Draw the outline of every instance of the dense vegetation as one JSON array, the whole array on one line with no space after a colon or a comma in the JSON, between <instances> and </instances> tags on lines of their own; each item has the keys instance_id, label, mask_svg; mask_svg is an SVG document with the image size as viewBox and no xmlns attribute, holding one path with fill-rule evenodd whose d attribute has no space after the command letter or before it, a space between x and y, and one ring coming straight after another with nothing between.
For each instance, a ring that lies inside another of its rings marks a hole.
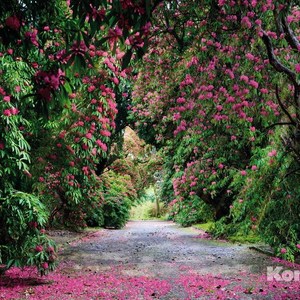
<instances>
[{"instance_id":1,"label":"dense vegetation","mask_svg":"<svg viewBox=\"0 0 300 300\"><path fill-rule=\"evenodd\" d=\"M13 0L0 2L0 177L0 264L6 269L13 265L36 265L42 274L54 269L56 258L55 244L46 237L44 227L59 226L80 229L88 224L93 226L122 227L128 219L130 207L142 194L147 185L159 181L162 200L171 206L173 220L184 225L202 221L215 221L213 232L216 236L256 234L273 246L277 254L292 260L300 250L299 196L300 130L300 90L299 33L300 9L295 1L220 1L137 1L123 0L101 1L51 0L46 3L32 0L17 1ZM137 130L142 138L157 149L157 154L150 146L140 145L132 152L138 142L124 143L125 128L129 125Z\"/></svg>"},{"instance_id":2,"label":"dense vegetation","mask_svg":"<svg viewBox=\"0 0 300 300\"><path fill-rule=\"evenodd\" d=\"M157 10L153 21L155 25L148 52L139 66L139 72L133 94L133 117L141 136L158 147L164 161L164 180L162 184L162 198L171 205L173 219L185 226L199 222L215 221L212 232L215 236L259 236L272 246L277 254L290 259L299 253L300 242L299 169L299 115L300 95L299 30L300 10L295 1L203 1L200 6L198 1L174 1L161 4Z\"/></svg>"},{"instance_id":3,"label":"dense vegetation","mask_svg":"<svg viewBox=\"0 0 300 300\"><path fill-rule=\"evenodd\" d=\"M135 200L141 179L137 174L134 178L125 172L130 160L123 160L121 152L124 130L127 125L127 108L129 101L131 69L128 65L133 56L140 57L144 52L144 44L149 33L149 17L156 4L149 1L135 3L123 1L74 1L52 0L46 2L26 0L22 1L2 1L0 5L0 61L1 67L0 90L0 199L0 262L6 269L11 266L36 265L42 274L54 268L56 258L55 248L45 234L44 227L61 226L77 229L83 228L86 224L113 227L122 227L128 218L130 205ZM131 165L135 164L133 156ZM120 170L113 166L114 162Z\"/></svg>"}]
</instances>

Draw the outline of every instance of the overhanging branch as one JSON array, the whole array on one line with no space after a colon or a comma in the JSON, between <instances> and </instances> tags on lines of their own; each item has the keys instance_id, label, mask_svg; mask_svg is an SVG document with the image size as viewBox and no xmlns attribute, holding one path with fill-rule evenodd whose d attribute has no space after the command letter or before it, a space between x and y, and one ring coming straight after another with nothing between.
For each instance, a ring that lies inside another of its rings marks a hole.
<instances>
[{"instance_id":1,"label":"overhanging branch","mask_svg":"<svg viewBox=\"0 0 300 300\"><path fill-rule=\"evenodd\" d=\"M291 81L295 86L299 86L298 85L296 78L296 74L291 70L282 64L275 55L271 40L270 38L264 30L263 33L262 39L267 49L267 52L270 63L278 72L286 74Z\"/></svg>"},{"instance_id":2,"label":"overhanging branch","mask_svg":"<svg viewBox=\"0 0 300 300\"><path fill-rule=\"evenodd\" d=\"M276 126L281 126L285 125L292 126L296 126L296 123L295 122L291 123L293 122L276 122L278 123L273 123L273 124L268 126L268 127L265 128L265 131L270 129Z\"/></svg>"},{"instance_id":3,"label":"overhanging branch","mask_svg":"<svg viewBox=\"0 0 300 300\"><path fill-rule=\"evenodd\" d=\"M282 17L281 22L283 30L284 30L286 42L287 41L291 47L297 51L300 51L300 43L297 38L293 31L290 27L285 17Z\"/></svg>"}]
</instances>

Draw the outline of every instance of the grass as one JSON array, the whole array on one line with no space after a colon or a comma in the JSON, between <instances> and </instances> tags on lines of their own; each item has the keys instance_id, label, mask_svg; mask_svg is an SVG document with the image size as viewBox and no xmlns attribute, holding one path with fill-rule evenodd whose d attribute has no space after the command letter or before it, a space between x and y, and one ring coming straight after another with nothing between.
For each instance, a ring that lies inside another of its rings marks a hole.
<instances>
[{"instance_id":1,"label":"grass","mask_svg":"<svg viewBox=\"0 0 300 300\"><path fill-rule=\"evenodd\" d=\"M252 232L247 235L239 234L234 235L226 237L227 240L233 243L239 243L243 244L252 243L250 244L261 242L261 239L256 235ZM208 222L206 223L196 224L192 226L195 228L203 230L207 232L210 232L210 230L214 222Z\"/></svg>"},{"instance_id":2,"label":"grass","mask_svg":"<svg viewBox=\"0 0 300 300\"><path fill-rule=\"evenodd\" d=\"M196 224L192 226L198 229L205 230L203 231L209 232L209 231L211 227L214 223L215 222L208 222L206 223Z\"/></svg>"},{"instance_id":3,"label":"grass","mask_svg":"<svg viewBox=\"0 0 300 300\"><path fill-rule=\"evenodd\" d=\"M229 235L228 240L234 243L244 243L242 244L249 243L257 243L261 241L261 240L258 236L253 234L254 233L251 233L247 235L236 235L230 236Z\"/></svg>"}]
</instances>

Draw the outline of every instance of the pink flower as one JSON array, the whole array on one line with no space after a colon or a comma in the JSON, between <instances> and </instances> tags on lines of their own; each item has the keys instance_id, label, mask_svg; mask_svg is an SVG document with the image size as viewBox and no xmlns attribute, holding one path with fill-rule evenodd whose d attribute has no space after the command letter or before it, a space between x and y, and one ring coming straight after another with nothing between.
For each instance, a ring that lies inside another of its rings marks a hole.
<instances>
[{"instance_id":1,"label":"pink flower","mask_svg":"<svg viewBox=\"0 0 300 300\"><path fill-rule=\"evenodd\" d=\"M88 132L88 134L87 132L85 136L87 139L91 139L92 137L92 133Z\"/></svg>"},{"instance_id":2,"label":"pink flower","mask_svg":"<svg viewBox=\"0 0 300 300\"><path fill-rule=\"evenodd\" d=\"M107 145L102 142L103 141L97 140L96 143L105 153L107 150Z\"/></svg>"},{"instance_id":3,"label":"pink flower","mask_svg":"<svg viewBox=\"0 0 300 300\"><path fill-rule=\"evenodd\" d=\"M37 39L38 30L36 29L31 30L33 31L29 31L25 33L25 38L28 40L34 45L38 47L39 45Z\"/></svg>"},{"instance_id":4,"label":"pink flower","mask_svg":"<svg viewBox=\"0 0 300 300\"><path fill-rule=\"evenodd\" d=\"M300 64L296 64L295 67L295 71L298 73L300 73Z\"/></svg>"},{"instance_id":5,"label":"pink flower","mask_svg":"<svg viewBox=\"0 0 300 300\"><path fill-rule=\"evenodd\" d=\"M252 7L255 7L257 4L257 0L252 0L251 3Z\"/></svg>"},{"instance_id":6,"label":"pink flower","mask_svg":"<svg viewBox=\"0 0 300 300\"><path fill-rule=\"evenodd\" d=\"M246 16L244 16L241 21L241 23L244 27L249 28L253 27L252 26L250 19Z\"/></svg>"},{"instance_id":7,"label":"pink flower","mask_svg":"<svg viewBox=\"0 0 300 300\"><path fill-rule=\"evenodd\" d=\"M250 53L248 53L245 55L247 59L251 60L251 61L255 59L254 55Z\"/></svg>"},{"instance_id":8,"label":"pink flower","mask_svg":"<svg viewBox=\"0 0 300 300\"><path fill-rule=\"evenodd\" d=\"M35 251L38 252L42 252L43 250L43 246L42 245L38 245L35 247Z\"/></svg>"},{"instance_id":9,"label":"pink flower","mask_svg":"<svg viewBox=\"0 0 300 300\"><path fill-rule=\"evenodd\" d=\"M264 88L261 88L260 91L262 94L267 94L268 93L268 89Z\"/></svg>"},{"instance_id":10,"label":"pink flower","mask_svg":"<svg viewBox=\"0 0 300 300\"><path fill-rule=\"evenodd\" d=\"M14 108L10 108L12 109L10 110L12 115L16 115L20 112L19 111L18 109L13 107Z\"/></svg>"},{"instance_id":11,"label":"pink flower","mask_svg":"<svg viewBox=\"0 0 300 300\"><path fill-rule=\"evenodd\" d=\"M97 88L93 85L92 85L88 87L88 92L92 92Z\"/></svg>"},{"instance_id":12,"label":"pink flower","mask_svg":"<svg viewBox=\"0 0 300 300\"><path fill-rule=\"evenodd\" d=\"M296 247L298 249L300 249L300 244L297 244Z\"/></svg>"},{"instance_id":13,"label":"pink flower","mask_svg":"<svg viewBox=\"0 0 300 300\"><path fill-rule=\"evenodd\" d=\"M256 165L253 165L251 168L251 170L256 171L258 169Z\"/></svg>"},{"instance_id":14,"label":"pink flower","mask_svg":"<svg viewBox=\"0 0 300 300\"><path fill-rule=\"evenodd\" d=\"M106 130L100 130L100 134L103 136L107 137L111 136L111 132L110 132Z\"/></svg>"},{"instance_id":15,"label":"pink flower","mask_svg":"<svg viewBox=\"0 0 300 300\"><path fill-rule=\"evenodd\" d=\"M91 154L94 156L96 156L97 152L97 150L98 149L94 148L91 150Z\"/></svg>"},{"instance_id":16,"label":"pink flower","mask_svg":"<svg viewBox=\"0 0 300 300\"><path fill-rule=\"evenodd\" d=\"M255 88L257 89L259 85L256 81L252 80L249 81L249 85L250 85Z\"/></svg>"},{"instance_id":17,"label":"pink flower","mask_svg":"<svg viewBox=\"0 0 300 300\"><path fill-rule=\"evenodd\" d=\"M273 150L269 152L268 155L269 157L273 157L277 155L277 151L275 150Z\"/></svg>"},{"instance_id":18,"label":"pink flower","mask_svg":"<svg viewBox=\"0 0 300 300\"><path fill-rule=\"evenodd\" d=\"M8 109L7 109L3 111L3 115L8 117L11 116L11 111Z\"/></svg>"},{"instance_id":19,"label":"pink flower","mask_svg":"<svg viewBox=\"0 0 300 300\"><path fill-rule=\"evenodd\" d=\"M3 99L4 102L10 102L10 96L4 96Z\"/></svg>"},{"instance_id":20,"label":"pink flower","mask_svg":"<svg viewBox=\"0 0 300 300\"><path fill-rule=\"evenodd\" d=\"M281 254L285 254L287 252L286 248L281 248L280 252Z\"/></svg>"},{"instance_id":21,"label":"pink flower","mask_svg":"<svg viewBox=\"0 0 300 300\"><path fill-rule=\"evenodd\" d=\"M241 80L247 83L249 80L249 78L245 75L241 75L240 77L240 81Z\"/></svg>"},{"instance_id":22,"label":"pink flower","mask_svg":"<svg viewBox=\"0 0 300 300\"><path fill-rule=\"evenodd\" d=\"M83 168L82 166L82 170L83 172L86 176L89 175L89 167L88 166L84 166Z\"/></svg>"},{"instance_id":23,"label":"pink flower","mask_svg":"<svg viewBox=\"0 0 300 300\"><path fill-rule=\"evenodd\" d=\"M38 181L39 179L39 182L44 182L45 181L44 177L39 177Z\"/></svg>"},{"instance_id":24,"label":"pink flower","mask_svg":"<svg viewBox=\"0 0 300 300\"><path fill-rule=\"evenodd\" d=\"M48 269L49 266L47 262L45 262L41 264L42 268L44 269Z\"/></svg>"},{"instance_id":25,"label":"pink flower","mask_svg":"<svg viewBox=\"0 0 300 300\"><path fill-rule=\"evenodd\" d=\"M178 104L182 104L186 102L186 99L184 97L179 97L176 101Z\"/></svg>"},{"instance_id":26,"label":"pink flower","mask_svg":"<svg viewBox=\"0 0 300 300\"><path fill-rule=\"evenodd\" d=\"M240 170L240 174L243 176L246 176L247 175L247 171L246 170L242 170L241 172Z\"/></svg>"},{"instance_id":27,"label":"pink flower","mask_svg":"<svg viewBox=\"0 0 300 300\"><path fill-rule=\"evenodd\" d=\"M119 79L117 77L113 77L112 80L117 86L119 83Z\"/></svg>"},{"instance_id":28,"label":"pink flower","mask_svg":"<svg viewBox=\"0 0 300 300\"><path fill-rule=\"evenodd\" d=\"M218 165L219 169L223 169L224 167L225 166L221 163Z\"/></svg>"},{"instance_id":29,"label":"pink flower","mask_svg":"<svg viewBox=\"0 0 300 300\"><path fill-rule=\"evenodd\" d=\"M58 136L62 139L64 138L67 132L64 130L60 132Z\"/></svg>"},{"instance_id":30,"label":"pink flower","mask_svg":"<svg viewBox=\"0 0 300 300\"><path fill-rule=\"evenodd\" d=\"M91 104L96 104L97 102L97 100L93 98L91 101Z\"/></svg>"}]
</instances>

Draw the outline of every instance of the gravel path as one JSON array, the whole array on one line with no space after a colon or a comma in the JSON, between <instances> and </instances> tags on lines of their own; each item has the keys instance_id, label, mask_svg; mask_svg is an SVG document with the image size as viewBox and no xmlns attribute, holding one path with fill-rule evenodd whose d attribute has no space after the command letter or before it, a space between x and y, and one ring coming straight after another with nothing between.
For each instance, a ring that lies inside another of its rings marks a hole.
<instances>
[{"instance_id":1,"label":"gravel path","mask_svg":"<svg viewBox=\"0 0 300 300\"><path fill-rule=\"evenodd\" d=\"M114 266L123 266L124 271L133 275L145 275L163 278L177 277L179 273L185 272L186 268L191 268L199 274L205 274L209 273L214 275L223 274L233 275L242 272L263 272L267 265L271 265L268 257L255 251L249 249L248 245L239 245L199 238L200 231L192 228L181 228L177 225L171 222L159 221L130 221L124 229L120 230L101 230L98 234L90 235L88 239L84 239L80 242L70 246L62 253L62 258L67 258L74 263L78 269L87 268L94 270L104 270Z\"/></svg>"}]
</instances>

